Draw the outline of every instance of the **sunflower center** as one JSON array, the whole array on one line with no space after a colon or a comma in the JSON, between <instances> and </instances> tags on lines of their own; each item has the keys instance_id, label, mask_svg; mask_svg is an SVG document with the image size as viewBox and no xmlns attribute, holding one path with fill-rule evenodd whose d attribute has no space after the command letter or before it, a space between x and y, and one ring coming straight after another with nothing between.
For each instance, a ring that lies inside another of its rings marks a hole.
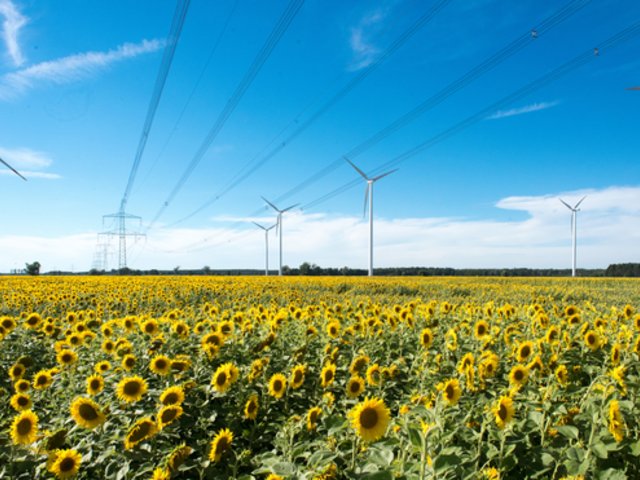
<instances>
[{"instance_id":1,"label":"sunflower center","mask_svg":"<svg viewBox=\"0 0 640 480\"><path fill-rule=\"evenodd\" d=\"M164 403L167 404L174 404L178 402L178 396L175 392L171 392L164 397Z\"/></svg>"},{"instance_id":2,"label":"sunflower center","mask_svg":"<svg viewBox=\"0 0 640 480\"><path fill-rule=\"evenodd\" d=\"M283 386L283 385L281 381L282 380L276 379L273 384L273 387L274 391L278 392L278 391L282 390Z\"/></svg>"},{"instance_id":3,"label":"sunflower center","mask_svg":"<svg viewBox=\"0 0 640 480\"><path fill-rule=\"evenodd\" d=\"M221 372L217 375L216 379L216 383L218 386L222 386L226 383L227 379L227 375L225 372Z\"/></svg>"},{"instance_id":4,"label":"sunflower center","mask_svg":"<svg viewBox=\"0 0 640 480\"><path fill-rule=\"evenodd\" d=\"M300 370L296 370L294 373L294 383L298 383L302 381L303 378L302 373Z\"/></svg>"},{"instance_id":5,"label":"sunflower center","mask_svg":"<svg viewBox=\"0 0 640 480\"><path fill-rule=\"evenodd\" d=\"M360 414L360 423L364 429L370 429L376 426L378 422L378 414L376 410L372 408L365 408Z\"/></svg>"},{"instance_id":6,"label":"sunflower center","mask_svg":"<svg viewBox=\"0 0 640 480\"><path fill-rule=\"evenodd\" d=\"M95 379L91 381L90 387L92 390L96 390L100 388L100 381L96 379Z\"/></svg>"},{"instance_id":7,"label":"sunflower center","mask_svg":"<svg viewBox=\"0 0 640 480\"><path fill-rule=\"evenodd\" d=\"M167 364L165 360L164 359L160 359L156 361L155 365L157 369L164 370L167 366Z\"/></svg>"},{"instance_id":8,"label":"sunflower center","mask_svg":"<svg viewBox=\"0 0 640 480\"><path fill-rule=\"evenodd\" d=\"M19 406L23 407L29 404L29 400L28 398L24 396L20 396L19 398L18 396L17 402Z\"/></svg>"},{"instance_id":9,"label":"sunflower center","mask_svg":"<svg viewBox=\"0 0 640 480\"><path fill-rule=\"evenodd\" d=\"M39 385L44 385L47 383L47 379L46 376L43 375L38 377L37 376L36 383Z\"/></svg>"},{"instance_id":10,"label":"sunflower center","mask_svg":"<svg viewBox=\"0 0 640 480\"><path fill-rule=\"evenodd\" d=\"M252 413L256 411L257 407L258 406L254 403L256 402L250 402L247 407L247 411L250 413Z\"/></svg>"},{"instance_id":11,"label":"sunflower center","mask_svg":"<svg viewBox=\"0 0 640 480\"><path fill-rule=\"evenodd\" d=\"M17 425L17 431L19 435L26 435L31 432L33 424L29 418L25 418L21 420L20 420Z\"/></svg>"},{"instance_id":12,"label":"sunflower center","mask_svg":"<svg viewBox=\"0 0 640 480\"><path fill-rule=\"evenodd\" d=\"M521 356L525 358L529 356L531 352L529 347L528 346L524 346L521 350Z\"/></svg>"},{"instance_id":13,"label":"sunflower center","mask_svg":"<svg viewBox=\"0 0 640 480\"><path fill-rule=\"evenodd\" d=\"M477 332L479 336L483 336L485 334L486 330L484 325L479 325L477 331Z\"/></svg>"},{"instance_id":14,"label":"sunflower center","mask_svg":"<svg viewBox=\"0 0 640 480\"><path fill-rule=\"evenodd\" d=\"M138 442L142 440L147 437L151 430L152 423L148 422L144 422L137 427L130 435L129 438L132 443Z\"/></svg>"},{"instance_id":15,"label":"sunflower center","mask_svg":"<svg viewBox=\"0 0 640 480\"><path fill-rule=\"evenodd\" d=\"M314 410L310 412L309 418L310 422L315 424L317 421L319 414L319 412L315 410Z\"/></svg>"},{"instance_id":16,"label":"sunflower center","mask_svg":"<svg viewBox=\"0 0 640 480\"><path fill-rule=\"evenodd\" d=\"M136 361L132 358L130 357L125 360L125 364L128 368L132 368L134 366L135 362Z\"/></svg>"},{"instance_id":17,"label":"sunflower center","mask_svg":"<svg viewBox=\"0 0 640 480\"><path fill-rule=\"evenodd\" d=\"M517 381L522 381L524 377L524 372L521 370L519 369L514 372L514 379Z\"/></svg>"},{"instance_id":18,"label":"sunflower center","mask_svg":"<svg viewBox=\"0 0 640 480\"><path fill-rule=\"evenodd\" d=\"M59 468L61 472L67 472L72 471L75 467L75 460L72 458L67 457L62 460L59 465Z\"/></svg>"},{"instance_id":19,"label":"sunflower center","mask_svg":"<svg viewBox=\"0 0 640 480\"><path fill-rule=\"evenodd\" d=\"M137 395L140 391L140 384L136 381L129 381L127 382L126 382L123 389L125 394L130 396Z\"/></svg>"},{"instance_id":20,"label":"sunflower center","mask_svg":"<svg viewBox=\"0 0 640 480\"><path fill-rule=\"evenodd\" d=\"M216 454L221 454L223 453L228 449L229 445L228 441L226 437L220 437L217 443L216 444Z\"/></svg>"},{"instance_id":21,"label":"sunflower center","mask_svg":"<svg viewBox=\"0 0 640 480\"><path fill-rule=\"evenodd\" d=\"M501 403L498 410L498 415L501 420L504 421L507 419L508 415L508 411L505 405Z\"/></svg>"},{"instance_id":22,"label":"sunflower center","mask_svg":"<svg viewBox=\"0 0 640 480\"><path fill-rule=\"evenodd\" d=\"M166 423L170 422L176 418L177 414L177 409L173 408L169 408L171 409L164 410L161 416L161 422Z\"/></svg>"},{"instance_id":23,"label":"sunflower center","mask_svg":"<svg viewBox=\"0 0 640 480\"><path fill-rule=\"evenodd\" d=\"M357 393L360 389L360 385L359 382L355 381L351 383L350 391L353 393Z\"/></svg>"},{"instance_id":24,"label":"sunflower center","mask_svg":"<svg viewBox=\"0 0 640 480\"><path fill-rule=\"evenodd\" d=\"M99 415L98 414L93 406L92 406L88 404L84 403L79 406L78 411L80 415L83 419L91 421L97 419Z\"/></svg>"},{"instance_id":25,"label":"sunflower center","mask_svg":"<svg viewBox=\"0 0 640 480\"><path fill-rule=\"evenodd\" d=\"M446 397L450 399L454 397L455 393L454 385L448 384L445 389L445 393Z\"/></svg>"}]
</instances>

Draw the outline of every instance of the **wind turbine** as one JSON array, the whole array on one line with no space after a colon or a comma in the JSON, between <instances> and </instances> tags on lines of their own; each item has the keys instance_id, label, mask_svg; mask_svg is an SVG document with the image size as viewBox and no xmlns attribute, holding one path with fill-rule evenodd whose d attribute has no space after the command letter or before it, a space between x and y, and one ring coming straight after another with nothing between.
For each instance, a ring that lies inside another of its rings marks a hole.
<instances>
[{"instance_id":1,"label":"wind turbine","mask_svg":"<svg viewBox=\"0 0 640 480\"><path fill-rule=\"evenodd\" d=\"M368 276L373 276L373 184L382 178L398 170L396 169L392 170L372 178L370 178L352 162L348 158L344 158L364 179L367 183L365 191L364 208L363 217L366 213L367 205L368 202L369 210L369 259Z\"/></svg>"},{"instance_id":2,"label":"wind turbine","mask_svg":"<svg viewBox=\"0 0 640 480\"><path fill-rule=\"evenodd\" d=\"M278 272L279 276L282 276L282 238L283 234L282 227L282 214L292 209L299 204L295 204L290 206L284 209L279 209L272 203L265 198L261 197L266 203L278 213L277 217L276 228L276 234L279 234L279 268Z\"/></svg>"},{"instance_id":3,"label":"wind turbine","mask_svg":"<svg viewBox=\"0 0 640 480\"><path fill-rule=\"evenodd\" d=\"M253 223L260 228L265 231L265 276L269 276L269 259L268 236L268 232L272 229L277 226L277 223L270 226L271 227L266 227L256 222L251 222Z\"/></svg>"},{"instance_id":4,"label":"wind turbine","mask_svg":"<svg viewBox=\"0 0 640 480\"><path fill-rule=\"evenodd\" d=\"M577 246L576 247L577 240L577 213L579 210L579 206L584 200L587 197L585 196L576 203L574 207L571 206L563 200L559 199L572 213L571 221L572 235L572 277L576 277L576 254Z\"/></svg>"},{"instance_id":5,"label":"wind turbine","mask_svg":"<svg viewBox=\"0 0 640 480\"><path fill-rule=\"evenodd\" d=\"M635 86L627 88L627 90L633 90L640 91L640 86Z\"/></svg>"},{"instance_id":6,"label":"wind turbine","mask_svg":"<svg viewBox=\"0 0 640 480\"><path fill-rule=\"evenodd\" d=\"M26 181L28 180L14 168L1 158L0 157L0 162L3 164L21 178Z\"/></svg>"}]
</instances>

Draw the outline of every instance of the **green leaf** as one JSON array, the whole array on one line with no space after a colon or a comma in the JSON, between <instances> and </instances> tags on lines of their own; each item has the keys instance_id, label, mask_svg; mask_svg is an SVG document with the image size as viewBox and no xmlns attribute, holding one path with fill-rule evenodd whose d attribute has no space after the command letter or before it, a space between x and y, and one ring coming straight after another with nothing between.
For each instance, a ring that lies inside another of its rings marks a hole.
<instances>
[{"instance_id":1,"label":"green leaf","mask_svg":"<svg viewBox=\"0 0 640 480\"><path fill-rule=\"evenodd\" d=\"M551 455L548 453L543 453L541 456L541 461L543 465L547 467L553 465L555 462L555 457Z\"/></svg>"},{"instance_id":2,"label":"green leaf","mask_svg":"<svg viewBox=\"0 0 640 480\"><path fill-rule=\"evenodd\" d=\"M595 442L591 447L591 449L595 455L599 458L603 459L607 459L608 457L608 451L606 447L603 443L599 442Z\"/></svg>"},{"instance_id":3,"label":"green leaf","mask_svg":"<svg viewBox=\"0 0 640 480\"><path fill-rule=\"evenodd\" d=\"M460 464L460 456L452 454L448 455L441 455L443 454L437 456L433 462L433 468L435 472L440 473L448 469L456 466Z\"/></svg>"},{"instance_id":4,"label":"green leaf","mask_svg":"<svg viewBox=\"0 0 640 480\"><path fill-rule=\"evenodd\" d=\"M377 465L383 467L387 467L393 462L394 456L392 449L380 448L375 449L371 449L368 456L369 460Z\"/></svg>"},{"instance_id":5,"label":"green leaf","mask_svg":"<svg viewBox=\"0 0 640 480\"><path fill-rule=\"evenodd\" d=\"M599 472L597 478L600 480L627 480L627 476L624 471L611 468L606 470Z\"/></svg>"},{"instance_id":6,"label":"green leaf","mask_svg":"<svg viewBox=\"0 0 640 480\"><path fill-rule=\"evenodd\" d=\"M558 426L556 429L559 433L565 437L570 439L577 440L579 437L579 431L576 427L567 425L562 425L564 426Z\"/></svg>"},{"instance_id":7,"label":"green leaf","mask_svg":"<svg viewBox=\"0 0 640 480\"><path fill-rule=\"evenodd\" d=\"M632 444L631 445L631 453L632 455L637 457L640 456L640 439Z\"/></svg>"},{"instance_id":8,"label":"green leaf","mask_svg":"<svg viewBox=\"0 0 640 480\"><path fill-rule=\"evenodd\" d=\"M360 477L358 477L362 480L393 480L393 475L388 471L376 471L378 472L368 473Z\"/></svg>"},{"instance_id":9,"label":"green leaf","mask_svg":"<svg viewBox=\"0 0 640 480\"><path fill-rule=\"evenodd\" d=\"M408 430L410 441L413 446L419 449L422 449L422 436L420 432L417 428L411 427L409 427Z\"/></svg>"}]
</instances>

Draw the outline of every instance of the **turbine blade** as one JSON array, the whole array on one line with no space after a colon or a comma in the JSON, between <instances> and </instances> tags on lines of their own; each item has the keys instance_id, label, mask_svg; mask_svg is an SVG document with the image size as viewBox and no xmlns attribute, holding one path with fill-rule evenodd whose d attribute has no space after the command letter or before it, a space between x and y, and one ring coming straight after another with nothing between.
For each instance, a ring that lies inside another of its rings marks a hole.
<instances>
[{"instance_id":1,"label":"turbine blade","mask_svg":"<svg viewBox=\"0 0 640 480\"><path fill-rule=\"evenodd\" d=\"M374 182L397 171L399 169L396 169L392 170L377 176L372 179L373 183Z\"/></svg>"},{"instance_id":2,"label":"turbine blade","mask_svg":"<svg viewBox=\"0 0 640 480\"><path fill-rule=\"evenodd\" d=\"M261 197L268 205L272 207L275 211L280 212L280 211L275 205L265 198L266 197L261 196Z\"/></svg>"},{"instance_id":3,"label":"turbine blade","mask_svg":"<svg viewBox=\"0 0 640 480\"><path fill-rule=\"evenodd\" d=\"M363 218L365 218L369 199L369 191L370 185L368 182L365 188L364 206L363 209Z\"/></svg>"},{"instance_id":4,"label":"turbine blade","mask_svg":"<svg viewBox=\"0 0 640 480\"><path fill-rule=\"evenodd\" d=\"M266 231L270 231L272 229L277 226L277 223L270 226L271 227L266 228Z\"/></svg>"},{"instance_id":5,"label":"turbine blade","mask_svg":"<svg viewBox=\"0 0 640 480\"><path fill-rule=\"evenodd\" d=\"M1 158L0 157L0 162L2 163L8 168L25 181L27 181L27 178L26 178L19 172L5 161Z\"/></svg>"},{"instance_id":6,"label":"turbine blade","mask_svg":"<svg viewBox=\"0 0 640 480\"><path fill-rule=\"evenodd\" d=\"M259 227L260 228L264 230L266 230L266 228L262 225L254 221L252 223Z\"/></svg>"},{"instance_id":7,"label":"turbine blade","mask_svg":"<svg viewBox=\"0 0 640 480\"><path fill-rule=\"evenodd\" d=\"M568 209L573 210L573 207L572 207L567 203L563 200L561 199L559 199Z\"/></svg>"},{"instance_id":8,"label":"turbine blade","mask_svg":"<svg viewBox=\"0 0 640 480\"><path fill-rule=\"evenodd\" d=\"M367 175L359 168L352 162L346 157L344 157L347 162L366 180L368 181L369 179Z\"/></svg>"},{"instance_id":9,"label":"turbine blade","mask_svg":"<svg viewBox=\"0 0 640 480\"><path fill-rule=\"evenodd\" d=\"M574 208L577 209L582 202L588 197L586 196L584 196L575 206Z\"/></svg>"},{"instance_id":10,"label":"turbine blade","mask_svg":"<svg viewBox=\"0 0 640 480\"><path fill-rule=\"evenodd\" d=\"M634 86L636 87L630 87L626 89L628 90L633 90L640 91L640 86Z\"/></svg>"},{"instance_id":11,"label":"turbine blade","mask_svg":"<svg viewBox=\"0 0 640 480\"><path fill-rule=\"evenodd\" d=\"M300 204L298 203L293 205L292 205L280 211L282 213L283 213L292 209L298 206Z\"/></svg>"}]
</instances>

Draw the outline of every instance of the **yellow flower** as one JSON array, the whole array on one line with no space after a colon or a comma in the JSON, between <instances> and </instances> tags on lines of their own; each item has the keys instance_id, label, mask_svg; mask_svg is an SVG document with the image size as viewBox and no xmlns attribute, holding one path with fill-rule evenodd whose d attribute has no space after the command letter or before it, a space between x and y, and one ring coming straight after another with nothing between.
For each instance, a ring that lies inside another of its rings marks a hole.
<instances>
[{"instance_id":1,"label":"yellow flower","mask_svg":"<svg viewBox=\"0 0 640 480\"><path fill-rule=\"evenodd\" d=\"M161 468L162 467L157 467L153 472L152 479L150 480L170 480L171 476L171 472L169 470Z\"/></svg>"},{"instance_id":2,"label":"yellow flower","mask_svg":"<svg viewBox=\"0 0 640 480\"><path fill-rule=\"evenodd\" d=\"M94 369L96 373L104 373L112 369L110 362L105 360L106 361L101 361L96 364ZM115 348L115 343L114 346Z\"/></svg>"},{"instance_id":3,"label":"yellow flower","mask_svg":"<svg viewBox=\"0 0 640 480\"><path fill-rule=\"evenodd\" d=\"M501 396L499 400L492 410L495 416L496 423L499 429L504 429L507 424L511 422L514 416L515 410L513 405L513 401L510 397L506 396Z\"/></svg>"},{"instance_id":4,"label":"yellow flower","mask_svg":"<svg viewBox=\"0 0 640 480\"><path fill-rule=\"evenodd\" d=\"M376 363L370 366L369 366L366 372L366 377L367 381L371 386L375 386L379 385L381 379L380 366Z\"/></svg>"},{"instance_id":5,"label":"yellow flower","mask_svg":"<svg viewBox=\"0 0 640 480\"><path fill-rule=\"evenodd\" d=\"M258 411L259 407L259 401L257 395L253 394L247 401L244 408L244 418L251 420L255 420L257 416Z\"/></svg>"},{"instance_id":6,"label":"yellow flower","mask_svg":"<svg viewBox=\"0 0 640 480\"><path fill-rule=\"evenodd\" d=\"M25 393L18 392L11 397L10 404L13 409L17 411L30 410L32 406L32 401L29 395Z\"/></svg>"},{"instance_id":7,"label":"yellow flower","mask_svg":"<svg viewBox=\"0 0 640 480\"><path fill-rule=\"evenodd\" d=\"M454 405L458 402L462 392L459 383L458 379L450 379L442 386L443 397L448 405Z\"/></svg>"},{"instance_id":8,"label":"yellow flower","mask_svg":"<svg viewBox=\"0 0 640 480\"><path fill-rule=\"evenodd\" d=\"M301 364L294 366L291 375L290 385L293 390L300 388L303 384L305 379L306 366Z\"/></svg>"},{"instance_id":9,"label":"yellow flower","mask_svg":"<svg viewBox=\"0 0 640 480\"><path fill-rule=\"evenodd\" d=\"M45 389L51 385L53 381L52 375L50 371L46 370L41 370L34 376L33 381L33 388L39 390Z\"/></svg>"},{"instance_id":10,"label":"yellow flower","mask_svg":"<svg viewBox=\"0 0 640 480\"><path fill-rule=\"evenodd\" d=\"M145 380L138 376L124 377L117 385L117 396L120 400L130 403L139 401L146 392L148 388Z\"/></svg>"},{"instance_id":11,"label":"yellow flower","mask_svg":"<svg viewBox=\"0 0 640 480\"><path fill-rule=\"evenodd\" d=\"M136 359L135 355L131 354L126 354L122 359L121 364L122 368L127 371L128 371L132 370L135 365L137 359Z\"/></svg>"},{"instance_id":12,"label":"yellow flower","mask_svg":"<svg viewBox=\"0 0 640 480\"><path fill-rule=\"evenodd\" d=\"M11 427L11 437L14 444L19 445L28 445L36 441L38 430L38 416L30 410L24 410L16 415L13 420Z\"/></svg>"},{"instance_id":13,"label":"yellow flower","mask_svg":"<svg viewBox=\"0 0 640 480\"><path fill-rule=\"evenodd\" d=\"M151 371L159 375L164 376L170 373L171 367L171 359L165 355L158 354L153 357L150 362L149 367Z\"/></svg>"},{"instance_id":14,"label":"yellow flower","mask_svg":"<svg viewBox=\"0 0 640 480\"><path fill-rule=\"evenodd\" d=\"M307 422L307 430L314 431L317 427L317 423L319 418L322 413L322 409L316 406L309 409L306 416Z\"/></svg>"},{"instance_id":15,"label":"yellow flower","mask_svg":"<svg viewBox=\"0 0 640 480\"><path fill-rule=\"evenodd\" d=\"M99 405L89 398L78 397L70 404L70 409L71 415L78 425L87 429L92 429L104 423L106 418Z\"/></svg>"},{"instance_id":16,"label":"yellow flower","mask_svg":"<svg viewBox=\"0 0 640 480\"><path fill-rule=\"evenodd\" d=\"M140 443L153 437L157 433L158 429L156 423L150 417L145 417L145 418L138 420L129 430L125 438L124 445L127 450L133 448Z\"/></svg>"},{"instance_id":17,"label":"yellow flower","mask_svg":"<svg viewBox=\"0 0 640 480\"><path fill-rule=\"evenodd\" d=\"M464 374L468 369L473 367L475 362L474 357L472 353L468 352L462 358L457 368L458 372L462 374Z\"/></svg>"},{"instance_id":18,"label":"yellow flower","mask_svg":"<svg viewBox=\"0 0 640 480\"><path fill-rule=\"evenodd\" d=\"M86 383L86 388L87 394L91 396L95 395L99 393L103 390L104 386L104 380L102 376L98 374L94 374L87 378Z\"/></svg>"},{"instance_id":19,"label":"yellow flower","mask_svg":"<svg viewBox=\"0 0 640 480\"><path fill-rule=\"evenodd\" d=\"M383 400L376 398L367 399L356 405L349 413L352 426L360 437L367 442L379 440L385 433L390 422L390 413Z\"/></svg>"},{"instance_id":20,"label":"yellow flower","mask_svg":"<svg viewBox=\"0 0 640 480\"><path fill-rule=\"evenodd\" d=\"M527 367L520 365L515 365L511 370L509 374L509 380L512 385L519 388L527 382L529 374Z\"/></svg>"},{"instance_id":21,"label":"yellow flower","mask_svg":"<svg viewBox=\"0 0 640 480\"><path fill-rule=\"evenodd\" d=\"M481 360L478 368L480 377L483 380L494 376L498 368L499 360L498 355L494 353L490 353Z\"/></svg>"},{"instance_id":22,"label":"yellow flower","mask_svg":"<svg viewBox=\"0 0 640 480\"><path fill-rule=\"evenodd\" d=\"M518 362L522 363L526 362L533 352L533 343L530 341L526 341L521 343L518 348L516 357Z\"/></svg>"},{"instance_id":23,"label":"yellow flower","mask_svg":"<svg viewBox=\"0 0 640 480\"><path fill-rule=\"evenodd\" d=\"M321 387L326 388L333 384L335 379L336 366L334 363L328 362L323 368L321 372Z\"/></svg>"},{"instance_id":24,"label":"yellow flower","mask_svg":"<svg viewBox=\"0 0 640 480\"><path fill-rule=\"evenodd\" d=\"M28 392L31 387L31 385L28 380L22 379L21 379L16 382L15 381L14 387L15 391L20 393L24 393Z\"/></svg>"},{"instance_id":25,"label":"yellow flower","mask_svg":"<svg viewBox=\"0 0 640 480\"><path fill-rule=\"evenodd\" d=\"M370 359L367 355L360 355L355 357L351 364L349 368L349 372L353 375L359 374L363 372L365 367L369 363Z\"/></svg>"},{"instance_id":26,"label":"yellow flower","mask_svg":"<svg viewBox=\"0 0 640 480\"><path fill-rule=\"evenodd\" d=\"M277 399L279 399L283 397L285 393L287 385L287 379L282 373L278 373L271 376L269 383L269 394Z\"/></svg>"},{"instance_id":27,"label":"yellow flower","mask_svg":"<svg viewBox=\"0 0 640 480\"><path fill-rule=\"evenodd\" d=\"M217 392L222 393L226 392L232 384L231 373L229 370L228 365L224 364L219 366L213 376L211 383L213 387Z\"/></svg>"},{"instance_id":28,"label":"yellow flower","mask_svg":"<svg viewBox=\"0 0 640 480\"><path fill-rule=\"evenodd\" d=\"M339 336L340 328L340 322L336 320L335 320L328 323L326 329L328 335L332 338L336 338Z\"/></svg>"},{"instance_id":29,"label":"yellow flower","mask_svg":"<svg viewBox=\"0 0 640 480\"><path fill-rule=\"evenodd\" d=\"M168 405L162 407L158 413L157 418L157 422L159 430L161 430L172 423L176 420L183 414L183 408L179 405Z\"/></svg>"},{"instance_id":30,"label":"yellow flower","mask_svg":"<svg viewBox=\"0 0 640 480\"><path fill-rule=\"evenodd\" d=\"M78 473L81 462L81 455L76 450L70 449L63 450L59 450L55 451L49 470L51 473L55 474L58 479L68 479L74 477Z\"/></svg>"},{"instance_id":31,"label":"yellow flower","mask_svg":"<svg viewBox=\"0 0 640 480\"><path fill-rule=\"evenodd\" d=\"M227 451L230 450L233 439L233 433L228 429L220 429L214 438L211 442L210 447L209 460L213 462L218 462Z\"/></svg>"},{"instance_id":32,"label":"yellow flower","mask_svg":"<svg viewBox=\"0 0 640 480\"><path fill-rule=\"evenodd\" d=\"M421 331L420 336L420 342L421 346L425 349L429 349L433 341L433 334L431 330L432 329L426 328Z\"/></svg>"},{"instance_id":33,"label":"yellow flower","mask_svg":"<svg viewBox=\"0 0 640 480\"><path fill-rule=\"evenodd\" d=\"M57 362L63 366L67 366L71 365L77 361L78 356L74 351L67 349L62 349L56 356Z\"/></svg>"},{"instance_id":34,"label":"yellow flower","mask_svg":"<svg viewBox=\"0 0 640 480\"><path fill-rule=\"evenodd\" d=\"M563 387L567 386L568 380L568 371L565 365L561 365L556 368L555 372L555 376L559 384Z\"/></svg>"},{"instance_id":35,"label":"yellow flower","mask_svg":"<svg viewBox=\"0 0 640 480\"><path fill-rule=\"evenodd\" d=\"M176 472L186 459L194 450L190 447L182 443L182 444L174 448L167 458L166 465L170 472Z\"/></svg>"},{"instance_id":36,"label":"yellow flower","mask_svg":"<svg viewBox=\"0 0 640 480\"><path fill-rule=\"evenodd\" d=\"M357 375L353 375L350 379L347 384L346 389L347 397L352 398L356 398L364 392L365 386L365 380L361 377Z\"/></svg>"},{"instance_id":37,"label":"yellow flower","mask_svg":"<svg viewBox=\"0 0 640 480\"><path fill-rule=\"evenodd\" d=\"M484 320L480 320L475 323L474 328L474 335L477 339L482 340L485 336L489 334L489 323Z\"/></svg>"},{"instance_id":38,"label":"yellow flower","mask_svg":"<svg viewBox=\"0 0 640 480\"><path fill-rule=\"evenodd\" d=\"M599 335L595 330L590 330L585 333L584 338L585 343L587 347L588 347L593 351L597 350L601 344L601 340Z\"/></svg>"},{"instance_id":39,"label":"yellow flower","mask_svg":"<svg viewBox=\"0 0 640 480\"><path fill-rule=\"evenodd\" d=\"M179 386L171 386L164 390L160 396L160 403L165 406L170 405L178 405L182 404L185 398L185 394L183 388Z\"/></svg>"},{"instance_id":40,"label":"yellow flower","mask_svg":"<svg viewBox=\"0 0 640 480\"><path fill-rule=\"evenodd\" d=\"M620 411L619 405L617 400L613 400L610 404L609 409L609 430L612 435L617 443L621 442L624 438L625 429L625 425L624 420Z\"/></svg>"}]
</instances>

